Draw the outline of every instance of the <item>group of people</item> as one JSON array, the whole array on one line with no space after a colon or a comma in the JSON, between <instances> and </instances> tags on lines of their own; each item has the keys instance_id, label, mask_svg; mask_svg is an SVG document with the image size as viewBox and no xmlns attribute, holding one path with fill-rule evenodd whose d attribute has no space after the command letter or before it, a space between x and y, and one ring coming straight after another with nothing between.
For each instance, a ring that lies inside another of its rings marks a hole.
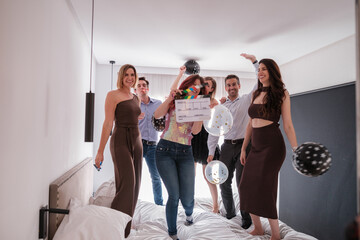
<instances>
[{"instance_id":1,"label":"group of people","mask_svg":"<svg viewBox=\"0 0 360 240\"><path fill-rule=\"evenodd\" d=\"M175 95L193 86L192 91L187 91L186 95L210 95L210 108L220 103L215 99L216 81L210 77L202 77L196 74L190 75L177 87L186 69L183 65L172 86L169 95L164 102L148 97L149 81L144 78L138 78L135 67L128 64L122 66L118 74L117 89L108 93L105 102L105 118L95 164L99 167L104 160L103 152L115 122L110 141L110 149L114 165L116 189L116 195L110 207L133 216L138 197L141 179L142 157L146 160L151 176L155 203L163 206L161 179L169 193L166 205L166 218L169 236L173 239L177 239L177 219L179 199L184 209L186 216L185 225L190 226L194 220L192 216L194 205L195 169L196 163L202 163L204 172L206 164L217 158L226 165L229 171L228 179L220 186L222 199L226 212L226 218L230 219L236 216L231 183L236 169L236 181L240 198L240 207L242 219L242 228L247 229L254 223L254 228L249 234L262 236L264 232L259 217L267 217L272 231L271 240L280 239L279 227L276 206L278 173L285 158L285 146L278 122L282 115L284 130L293 149L297 147L296 137L291 118L289 94L284 86L278 65L271 59L262 59L259 63L253 55L240 54L252 62L257 73L258 80L250 93L239 96L240 80L236 75L228 75L225 79L225 89L228 95L219 102L229 109L234 119L231 131L224 135L224 143L218 148L218 137L209 135L204 128L202 121L181 123L176 121ZM157 143L157 133L151 123L152 116L156 119L165 117L165 127ZM207 182L212 196L214 214L219 212L217 186ZM125 228L125 238L129 235L131 228L131 221ZM193 88L204 83L208 83L202 88ZM136 95L131 92L131 88L135 88Z\"/></svg>"}]
</instances>

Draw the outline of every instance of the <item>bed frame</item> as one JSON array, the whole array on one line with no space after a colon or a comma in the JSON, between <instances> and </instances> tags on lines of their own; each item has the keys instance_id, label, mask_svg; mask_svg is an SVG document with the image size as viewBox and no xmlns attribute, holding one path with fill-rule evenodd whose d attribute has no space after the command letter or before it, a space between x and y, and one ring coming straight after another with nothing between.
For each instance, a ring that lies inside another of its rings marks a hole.
<instances>
[{"instance_id":1,"label":"bed frame","mask_svg":"<svg viewBox=\"0 0 360 240\"><path fill-rule=\"evenodd\" d=\"M49 208L55 208L66 209L68 208L69 200L73 197L75 197L81 201L84 205L89 203L89 199L92 195L93 191L93 173L92 158L87 158L72 168L50 184L49 191ZM60 224L64 216L63 214L49 214L49 220L48 239L52 240L56 231Z\"/></svg>"}]
</instances>

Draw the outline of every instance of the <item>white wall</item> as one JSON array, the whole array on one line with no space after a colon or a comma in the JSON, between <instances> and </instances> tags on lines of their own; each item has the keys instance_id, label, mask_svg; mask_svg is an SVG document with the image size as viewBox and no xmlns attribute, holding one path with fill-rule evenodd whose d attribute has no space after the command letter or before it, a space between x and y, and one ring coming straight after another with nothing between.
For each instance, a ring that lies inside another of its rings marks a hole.
<instances>
[{"instance_id":1,"label":"white wall","mask_svg":"<svg viewBox=\"0 0 360 240\"><path fill-rule=\"evenodd\" d=\"M84 143L85 94L89 89L89 75L90 55L89 44L72 13L66 0L1 0L0 5L0 79L1 83L0 92L0 139L1 153L0 184L1 188L0 209L0 238L9 240L28 239L38 239L38 226L39 218L38 211L43 204L48 204L48 189L51 182L72 167L87 157L92 156L92 143Z\"/></svg>"},{"instance_id":2,"label":"white wall","mask_svg":"<svg viewBox=\"0 0 360 240\"><path fill-rule=\"evenodd\" d=\"M355 35L349 37L297 59L281 66L280 65L282 76L287 88L291 94L299 93L313 90L355 81L356 77L355 64L356 66L355 49Z\"/></svg>"},{"instance_id":3,"label":"white wall","mask_svg":"<svg viewBox=\"0 0 360 240\"><path fill-rule=\"evenodd\" d=\"M101 136L102 126L105 116L105 109L104 111L105 104L105 100L107 92L111 90L111 65L97 65L96 70L96 79L95 86L96 90L95 95L95 102L94 135L94 143L93 156L95 157L97 152ZM109 145L110 137L104 151L104 161L100 172L94 171L94 191L104 182L108 180L114 176L113 164L109 148ZM113 83L113 89L116 89L117 73L119 69L118 66L114 66Z\"/></svg>"},{"instance_id":4,"label":"white wall","mask_svg":"<svg viewBox=\"0 0 360 240\"><path fill-rule=\"evenodd\" d=\"M356 73L355 68L356 64L355 51L355 35L349 37L311 53L288 63L280 66L283 80L290 94L294 94L306 92L352 82L356 81ZM278 197L280 193L278 190Z\"/></svg>"}]
</instances>

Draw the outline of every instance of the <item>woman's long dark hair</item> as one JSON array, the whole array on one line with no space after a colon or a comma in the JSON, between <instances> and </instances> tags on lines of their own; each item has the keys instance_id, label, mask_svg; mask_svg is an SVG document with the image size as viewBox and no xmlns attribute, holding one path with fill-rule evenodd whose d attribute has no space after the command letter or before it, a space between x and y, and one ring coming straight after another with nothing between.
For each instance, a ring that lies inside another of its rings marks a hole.
<instances>
[{"instance_id":1,"label":"woman's long dark hair","mask_svg":"<svg viewBox=\"0 0 360 240\"><path fill-rule=\"evenodd\" d=\"M268 71L269 75L269 79L270 85L266 92L267 93L264 97L263 104L260 109L261 114L265 117L269 117L271 113L281 113L281 108L285 94L285 90L281 75L280 70L277 64L274 60L270 59L262 59L258 64L264 64ZM258 87L253 94L253 102L260 94L262 90L263 85L258 79Z\"/></svg>"},{"instance_id":2,"label":"woman's long dark hair","mask_svg":"<svg viewBox=\"0 0 360 240\"><path fill-rule=\"evenodd\" d=\"M201 84L205 83L204 82L204 80L200 75L196 74L197 75L191 75L184 80L181 84L179 88L179 90L184 90L189 88L195 85L195 81L198 79L199 79ZM174 100L170 103L169 110L169 111L175 108L175 100ZM202 91L204 88L201 89L201 90ZM201 91L200 94L202 93Z\"/></svg>"}]
</instances>

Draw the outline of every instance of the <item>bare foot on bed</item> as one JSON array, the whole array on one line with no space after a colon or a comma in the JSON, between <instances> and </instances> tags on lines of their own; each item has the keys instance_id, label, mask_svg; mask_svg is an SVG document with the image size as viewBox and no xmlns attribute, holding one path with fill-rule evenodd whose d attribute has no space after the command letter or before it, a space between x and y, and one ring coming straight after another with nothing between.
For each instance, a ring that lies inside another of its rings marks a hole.
<instances>
[{"instance_id":1,"label":"bare foot on bed","mask_svg":"<svg viewBox=\"0 0 360 240\"><path fill-rule=\"evenodd\" d=\"M282 239L278 236L274 236L272 234L270 240L280 240Z\"/></svg>"},{"instance_id":2,"label":"bare foot on bed","mask_svg":"<svg viewBox=\"0 0 360 240\"><path fill-rule=\"evenodd\" d=\"M265 233L263 229L259 229L253 228L255 229L248 234L250 234L254 236L259 235L264 235Z\"/></svg>"},{"instance_id":3,"label":"bare foot on bed","mask_svg":"<svg viewBox=\"0 0 360 240\"><path fill-rule=\"evenodd\" d=\"M219 208L219 206L214 206L212 210L213 213L220 213Z\"/></svg>"},{"instance_id":4,"label":"bare foot on bed","mask_svg":"<svg viewBox=\"0 0 360 240\"><path fill-rule=\"evenodd\" d=\"M272 236L271 236L270 240L280 240L282 239Z\"/></svg>"}]
</instances>

